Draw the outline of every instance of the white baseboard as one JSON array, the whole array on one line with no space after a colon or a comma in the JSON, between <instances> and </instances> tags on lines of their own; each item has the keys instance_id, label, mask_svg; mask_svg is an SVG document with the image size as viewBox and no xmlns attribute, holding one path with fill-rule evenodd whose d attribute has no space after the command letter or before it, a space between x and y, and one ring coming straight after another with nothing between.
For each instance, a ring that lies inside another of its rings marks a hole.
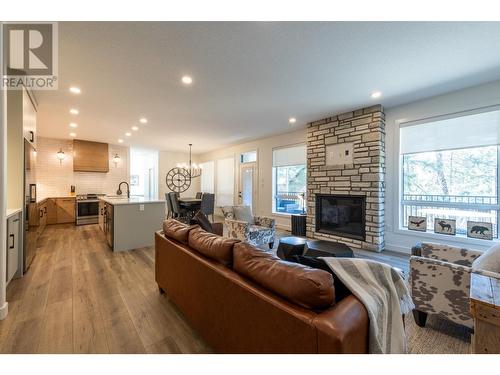
<instances>
[{"instance_id":1,"label":"white baseboard","mask_svg":"<svg viewBox=\"0 0 500 375\"><path fill-rule=\"evenodd\" d=\"M405 254L409 254L410 253L410 249L406 246L402 246L394 244L390 244L386 243L385 246L385 250L388 250L396 252Z\"/></svg>"},{"instance_id":2,"label":"white baseboard","mask_svg":"<svg viewBox=\"0 0 500 375\"><path fill-rule=\"evenodd\" d=\"M2 320L6 318L8 313L8 302L5 302L3 306L0 307L0 320Z\"/></svg>"},{"instance_id":3,"label":"white baseboard","mask_svg":"<svg viewBox=\"0 0 500 375\"><path fill-rule=\"evenodd\" d=\"M276 226L276 228L282 230L286 231L291 232L291 230L290 225L282 225L277 223Z\"/></svg>"}]
</instances>

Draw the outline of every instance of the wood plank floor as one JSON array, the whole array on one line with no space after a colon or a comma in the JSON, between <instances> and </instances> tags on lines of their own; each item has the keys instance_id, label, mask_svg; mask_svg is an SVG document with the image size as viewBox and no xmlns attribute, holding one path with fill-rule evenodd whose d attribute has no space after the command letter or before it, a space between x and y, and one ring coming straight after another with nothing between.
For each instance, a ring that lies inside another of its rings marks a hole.
<instances>
[{"instance_id":1,"label":"wood plank floor","mask_svg":"<svg viewBox=\"0 0 500 375\"><path fill-rule=\"evenodd\" d=\"M41 245L31 267L25 277L14 280L8 285L9 316L0 323L0 353L210 353L210 349L189 326L175 307L164 295L160 295L154 279L154 248L146 248L114 254L106 244L104 236L96 225L79 226L69 225L47 225L41 240Z\"/></svg>"},{"instance_id":2,"label":"wood plank floor","mask_svg":"<svg viewBox=\"0 0 500 375\"><path fill-rule=\"evenodd\" d=\"M126 252L114 253L107 246L104 236L96 225L79 226L69 225L48 225L41 239L37 255L29 271L23 278L14 280L8 285L9 316L0 323L0 353L211 353L210 349L189 325L181 314L165 295L160 295L154 280L154 248L145 248ZM410 314L406 328L410 353L470 353L470 337L467 332L445 321L430 317L426 328L417 327ZM355 250L355 255L387 262L408 272L408 255L389 252L375 253ZM280 231L277 237L290 234Z\"/></svg>"}]
</instances>

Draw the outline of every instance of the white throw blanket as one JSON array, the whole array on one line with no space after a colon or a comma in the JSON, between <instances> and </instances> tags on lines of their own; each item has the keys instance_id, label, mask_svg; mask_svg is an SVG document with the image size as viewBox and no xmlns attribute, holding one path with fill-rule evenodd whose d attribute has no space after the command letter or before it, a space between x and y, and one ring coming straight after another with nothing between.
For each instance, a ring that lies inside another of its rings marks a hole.
<instances>
[{"instance_id":1,"label":"white throw blanket","mask_svg":"<svg viewBox=\"0 0 500 375\"><path fill-rule=\"evenodd\" d=\"M370 322L369 333L369 352L387 354L406 353L406 340L402 315L410 312L414 307L407 284L398 271L386 264L366 259L322 257L335 274L345 285L364 305L368 312Z\"/></svg>"}]
</instances>

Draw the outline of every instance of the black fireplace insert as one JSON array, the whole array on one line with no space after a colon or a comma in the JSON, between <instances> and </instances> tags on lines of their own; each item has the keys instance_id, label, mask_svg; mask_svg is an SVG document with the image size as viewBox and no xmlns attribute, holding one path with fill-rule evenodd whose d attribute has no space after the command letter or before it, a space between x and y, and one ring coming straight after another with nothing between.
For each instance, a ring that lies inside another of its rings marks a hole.
<instances>
[{"instance_id":1,"label":"black fireplace insert","mask_svg":"<svg viewBox=\"0 0 500 375\"><path fill-rule=\"evenodd\" d=\"M343 195L323 194L316 194L316 209L315 222L316 232L335 235L365 241L365 213L366 201L364 196Z\"/></svg>"}]
</instances>

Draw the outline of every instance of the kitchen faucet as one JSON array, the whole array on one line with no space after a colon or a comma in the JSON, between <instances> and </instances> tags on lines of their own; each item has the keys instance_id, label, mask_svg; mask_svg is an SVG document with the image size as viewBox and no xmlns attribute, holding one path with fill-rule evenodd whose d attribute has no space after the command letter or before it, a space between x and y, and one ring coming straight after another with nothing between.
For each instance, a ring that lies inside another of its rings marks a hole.
<instances>
[{"instance_id":1,"label":"kitchen faucet","mask_svg":"<svg viewBox=\"0 0 500 375\"><path fill-rule=\"evenodd\" d=\"M127 198L130 198L130 188L128 182L124 181L123 181L121 182L120 183L118 189L116 193L118 195L122 195L121 186L122 184L126 184L127 188Z\"/></svg>"}]
</instances>

